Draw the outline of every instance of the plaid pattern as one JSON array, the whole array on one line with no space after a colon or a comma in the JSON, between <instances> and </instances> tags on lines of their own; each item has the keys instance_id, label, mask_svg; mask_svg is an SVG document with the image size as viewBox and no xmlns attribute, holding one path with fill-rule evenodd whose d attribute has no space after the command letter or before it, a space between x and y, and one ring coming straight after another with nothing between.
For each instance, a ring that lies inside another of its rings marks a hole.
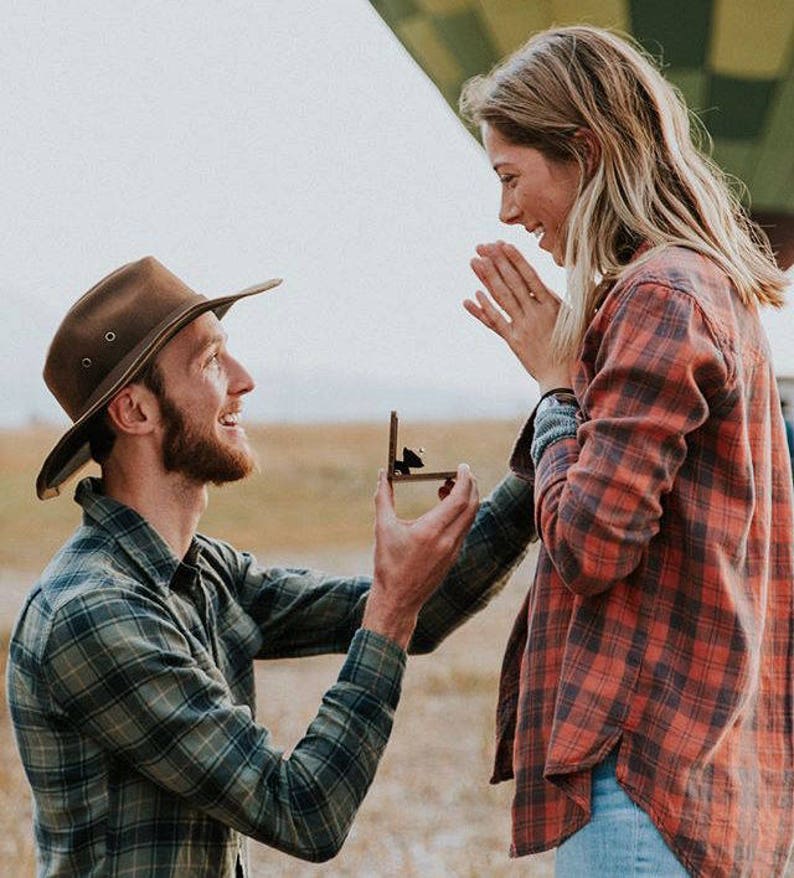
<instances>
[{"instance_id":1,"label":"plaid pattern","mask_svg":"<svg viewBox=\"0 0 794 878\"><path fill-rule=\"evenodd\" d=\"M35 829L40 876L136 876L225 878L247 869L243 834L311 861L336 853L370 784L389 735L400 690L406 655L392 641L359 627L370 580L326 577L307 570L258 567L251 556L199 535L180 563L152 528L132 510L104 497L94 479L79 484L76 497L84 510L83 524L57 555L27 599L11 638L8 671L9 702L20 754L35 797ZM533 530L530 487L509 475L483 506L456 565L423 611L413 648L429 650L497 592L523 554ZM286 759L272 744L266 727L255 723L253 659L335 652L348 652L337 680L329 689L305 736Z\"/></svg>"},{"instance_id":2,"label":"plaid pattern","mask_svg":"<svg viewBox=\"0 0 794 878\"><path fill-rule=\"evenodd\" d=\"M758 315L740 305L724 275L710 261L690 251L674 248L642 257L606 295L586 334L574 390L583 410L577 436L549 445L534 468L528 450L531 424L518 441L513 464L535 487L536 523L543 542L534 581L508 643L501 681L494 783L515 776L512 854L522 855L554 847L589 821L591 768L619 743L617 777L634 801L646 811L689 872L710 877L781 875L794 844L794 744L791 713L794 702L794 528L791 471L775 381Z\"/></svg>"}]
</instances>

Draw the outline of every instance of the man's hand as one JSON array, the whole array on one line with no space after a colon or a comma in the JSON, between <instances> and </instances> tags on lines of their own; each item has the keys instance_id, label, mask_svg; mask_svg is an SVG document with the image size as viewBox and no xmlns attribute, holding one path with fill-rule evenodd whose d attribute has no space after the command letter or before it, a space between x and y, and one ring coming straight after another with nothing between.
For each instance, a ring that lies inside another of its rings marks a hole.
<instances>
[{"instance_id":1,"label":"man's hand","mask_svg":"<svg viewBox=\"0 0 794 878\"><path fill-rule=\"evenodd\" d=\"M473 522L479 505L479 494L475 480L467 464L460 464L454 485L434 508L414 521L403 521L396 516L392 487L384 471L380 472L376 496L374 578L361 626L393 639L405 649L408 645L421 607L440 583L452 565Z\"/></svg>"}]
</instances>

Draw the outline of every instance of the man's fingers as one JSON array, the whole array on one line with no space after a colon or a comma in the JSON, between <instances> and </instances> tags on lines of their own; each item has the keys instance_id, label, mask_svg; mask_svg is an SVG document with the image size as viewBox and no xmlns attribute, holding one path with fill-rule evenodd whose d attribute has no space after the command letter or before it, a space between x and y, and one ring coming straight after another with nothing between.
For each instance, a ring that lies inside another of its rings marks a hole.
<instances>
[{"instance_id":1,"label":"man's fingers","mask_svg":"<svg viewBox=\"0 0 794 878\"><path fill-rule=\"evenodd\" d=\"M446 534L452 538L450 554L453 558L457 556L472 526L479 508L479 495L476 480L472 479L470 493L467 502L460 515L446 530Z\"/></svg>"},{"instance_id":2,"label":"man's fingers","mask_svg":"<svg viewBox=\"0 0 794 878\"><path fill-rule=\"evenodd\" d=\"M411 522L399 520L395 509L393 490L384 470L380 470L375 497L375 518L376 540L385 538L388 533L396 534L401 528L405 539L411 532L425 547L424 551L433 554L432 547L436 544L446 556L450 548L456 553L477 512L479 497L477 484L467 464L460 464L453 480L448 480L439 491L440 502L421 517Z\"/></svg>"},{"instance_id":3,"label":"man's fingers","mask_svg":"<svg viewBox=\"0 0 794 878\"><path fill-rule=\"evenodd\" d=\"M438 529L439 533L460 525L460 518L470 513L470 508L478 497L476 482L467 464L460 464L455 479L455 483L445 500L437 505L423 516L416 522Z\"/></svg>"},{"instance_id":4,"label":"man's fingers","mask_svg":"<svg viewBox=\"0 0 794 878\"><path fill-rule=\"evenodd\" d=\"M469 504L474 507L475 513L479 505L479 490L476 478L472 477L470 485L469 498Z\"/></svg>"},{"instance_id":5,"label":"man's fingers","mask_svg":"<svg viewBox=\"0 0 794 878\"><path fill-rule=\"evenodd\" d=\"M455 482L454 479L446 479L442 486L438 490L437 492L439 500L445 499L449 494L454 486Z\"/></svg>"},{"instance_id":6,"label":"man's fingers","mask_svg":"<svg viewBox=\"0 0 794 878\"><path fill-rule=\"evenodd\" d=\"M379 469L378 481L374 499L375 505L376 522L387 523L396 519L396 512L394 506L393 486L388 479L385 469Z\"/></svg>"}]
</instances>

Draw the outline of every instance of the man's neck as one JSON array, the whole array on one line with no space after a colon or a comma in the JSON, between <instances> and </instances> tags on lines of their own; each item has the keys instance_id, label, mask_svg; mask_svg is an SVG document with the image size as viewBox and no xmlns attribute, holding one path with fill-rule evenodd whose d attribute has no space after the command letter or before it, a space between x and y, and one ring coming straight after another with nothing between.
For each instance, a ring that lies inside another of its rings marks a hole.
<instances>
[{"instance_id":1,"label":"man's neck","mask_svg":"<svg viewBox=\"0 0 794 878\"><path fill-rule=\"evenodd\" d=\"M205 485L192 482L180 474L170 473L157 473L152 477L132 471L123 471L116 467L105 467L103 471L103 484L106 495L135 510L156 530L179 559L184 558L196 533L199 521L207 505L207 490Z\"/></svg>"}]
</instances>

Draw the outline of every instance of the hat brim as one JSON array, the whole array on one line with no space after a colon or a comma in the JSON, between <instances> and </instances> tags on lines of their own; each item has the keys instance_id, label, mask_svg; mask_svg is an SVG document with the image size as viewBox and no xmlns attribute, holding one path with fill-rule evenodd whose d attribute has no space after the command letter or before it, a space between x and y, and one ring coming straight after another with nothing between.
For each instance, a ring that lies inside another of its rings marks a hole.
<instances>
[{"instance_id":1,"label":"hat brim","mask_svg":"<svg viewBox=\"0 0 794 878\"><path fill-rule=\"evenodd\" d=\"M106 406L116 393L133 381L136 375L181 329L206 312L213 311L219 319L223 318L231 306L238 300L270 290L279 285L283 279L275 278L230 295L191 303L178 311L157 327L132 350L93 395L82 413L49 453L43 464L36 481L36 490L38 498L44 500L58 495L64 483L84 466L91 458L90 450L86 435L87 428L93 417Z\"/></svg>"}]
</instances>

